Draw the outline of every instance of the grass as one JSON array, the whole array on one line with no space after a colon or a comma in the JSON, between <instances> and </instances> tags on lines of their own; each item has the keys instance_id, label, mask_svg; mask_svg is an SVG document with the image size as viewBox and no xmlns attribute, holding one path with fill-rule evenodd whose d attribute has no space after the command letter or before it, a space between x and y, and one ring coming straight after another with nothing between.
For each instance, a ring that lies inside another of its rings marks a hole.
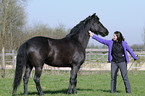
<instances>
[{"instance_id":1,"label":"grass","mask_svg":"<svg viewBox=\"0 0 145 96\"><path fill-rule=\"evenodd\" d=\"M78 75L78 79L77 90L78 92L79 93L70 95L71 96L144 96L145 92L145 85L144 87L145 81L145 71L130 71L128 74L129 79L130 81L132 92L131 94L127 94L125 91L124 85L122 79L120 75L118 75L117 92L113 94L110 93L110 83L111 81L110 76L110 72L106 72L100 71L102 72L95 71L97 72L80 72ZM69 72L59 71L45 71L42 73L41 80L41 84L44 94L44 96L50 96L48 95L55 96L68 96L68 94L66 94L69 83ZM12 90L13 76L14 72L12 71L11 70L11 74L7 75L6 78L1 78L0 76L0 96L11 96ZM32 77L29 80L28 89L29 95L27 96L38 96L35 84ZM23 86L22 81L18 89L16 93L16 96L23 96Z\"/></svg>"}]
</instances>

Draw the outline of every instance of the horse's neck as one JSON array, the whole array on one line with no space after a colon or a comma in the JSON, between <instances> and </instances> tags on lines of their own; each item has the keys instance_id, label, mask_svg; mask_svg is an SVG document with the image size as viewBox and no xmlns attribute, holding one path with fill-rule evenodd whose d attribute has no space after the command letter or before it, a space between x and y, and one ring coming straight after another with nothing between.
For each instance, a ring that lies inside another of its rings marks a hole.
<instances>
[{"instance_id":1,"label":"horse's neck","mask_svg":"<svg viewBox=\"0 0 145 96\"><path fill-rule=\"evenodd\" d=\"M79 32L78 36L79 34L79 38L78 38L84 49L86 49L86 48L88 44L88 43L90 37L88 32L90 29L90 25L93 25L91 23L93 22L88 22L85 26L81 32Z\"/></svg>"},{"instance_id":2,"label":"horse's neck","mask_svg":"<svg viewBox=\"0 0 145 96\"><path fill-rule=\"evenodd\" d=\"M77 31L79 32L76 32L77 34L70 35L70 38L80 43L83 48L86 49L90 36L88 35L89 27L84 27L86 28L81 28L78 30Z\"/></svg>"},{"instance_id":3,"label":"horse's neck","mask_svg":"<svg viewBox=\"0 0 145 96\"><path fill-rule=\"evenodd\" d=\"M90 36L88 35L88 31L90 30L85 29L87 30L83 30L82 35L80 32L79 37L78 39L84 49L86 49L86 47L87 47Z\"/></svg>"},{"instance_id":4,"label":"horse's neck","mask_svg":"<svg viewBox=\"0 0 145 96\"><path fill-rule=\"evenodd\" d=\"M88 32L90 28L91 23L90 25L91 22L90 22L85 25L80 25L80 27L76 29L73 30L75 33L72 32L65 37L68 38L66 37L73 39L75 41L80 43L84 49L86 49L90 36L89 37ZM71 31L72 31L72 30L71 29Z\"/></svg>"}]
</instances>

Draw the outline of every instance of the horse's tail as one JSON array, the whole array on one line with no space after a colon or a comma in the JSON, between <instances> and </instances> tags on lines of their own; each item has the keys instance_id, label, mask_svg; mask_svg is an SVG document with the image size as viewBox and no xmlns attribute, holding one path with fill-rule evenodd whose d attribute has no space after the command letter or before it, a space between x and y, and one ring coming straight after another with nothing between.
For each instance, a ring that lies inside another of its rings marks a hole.
<instances>
[{"instance_id":1,"label":"horse's tail","mask_svg":"<svg viewBox=\"0 0 145 96\"><path fill-rule=\"evenodd\" d=\"M27 58L26 45L26 43L25 43L21 45L18 51L17 56L16 68L14 80L13 85L13 95L17 90L17 88L19 85L20 84L23 72L23 67L26 66Z\"/></svg>"}]
</instances>

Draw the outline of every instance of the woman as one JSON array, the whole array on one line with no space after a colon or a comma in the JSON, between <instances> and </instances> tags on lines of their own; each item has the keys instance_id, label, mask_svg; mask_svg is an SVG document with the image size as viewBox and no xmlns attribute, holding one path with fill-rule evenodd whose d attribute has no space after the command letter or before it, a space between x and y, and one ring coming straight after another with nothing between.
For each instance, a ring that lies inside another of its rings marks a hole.
<instances>
[{"instance_id":1,"label":"woman","mask_svg":"<svg viewBox=\"0 0 145 96\"><path fill-rule=\"evenodd\" d=\"M90 31L89 30L89 35L94 39L103 44L107 45L109 48L108 59L111 64L111 93L117 92L116 91L116 81L118 69L120 69L122 77L124 81L125 88L127 93L131 93L131 89L127 74L127 65L129 62L129 58L127 52L128 51L133 58L135 59L133 60L137 60L138 59L131 49L124 40L123 36L122 36L121 32L118 31L114 32L113 39L111 40L107 40L100 38L95 35Z\"/></svg>"}]
</instances>

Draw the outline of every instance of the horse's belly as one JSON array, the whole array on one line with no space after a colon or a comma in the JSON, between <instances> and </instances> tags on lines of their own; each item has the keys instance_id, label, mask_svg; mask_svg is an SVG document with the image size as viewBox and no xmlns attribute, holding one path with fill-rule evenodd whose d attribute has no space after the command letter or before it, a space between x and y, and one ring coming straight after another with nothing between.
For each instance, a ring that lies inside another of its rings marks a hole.
<instances>
[{"instance_id":1,"label":"horse's belly","mask_svg":"<svg viewBox=\"0 0 145 96\"><path fill-rule=\"evenodd\" d=\"M72 66L70 62L64 62L57 60L53 61L49 61L45 62L46 64L54 67L71 67Z\"/></svg>"}]
</instances>

